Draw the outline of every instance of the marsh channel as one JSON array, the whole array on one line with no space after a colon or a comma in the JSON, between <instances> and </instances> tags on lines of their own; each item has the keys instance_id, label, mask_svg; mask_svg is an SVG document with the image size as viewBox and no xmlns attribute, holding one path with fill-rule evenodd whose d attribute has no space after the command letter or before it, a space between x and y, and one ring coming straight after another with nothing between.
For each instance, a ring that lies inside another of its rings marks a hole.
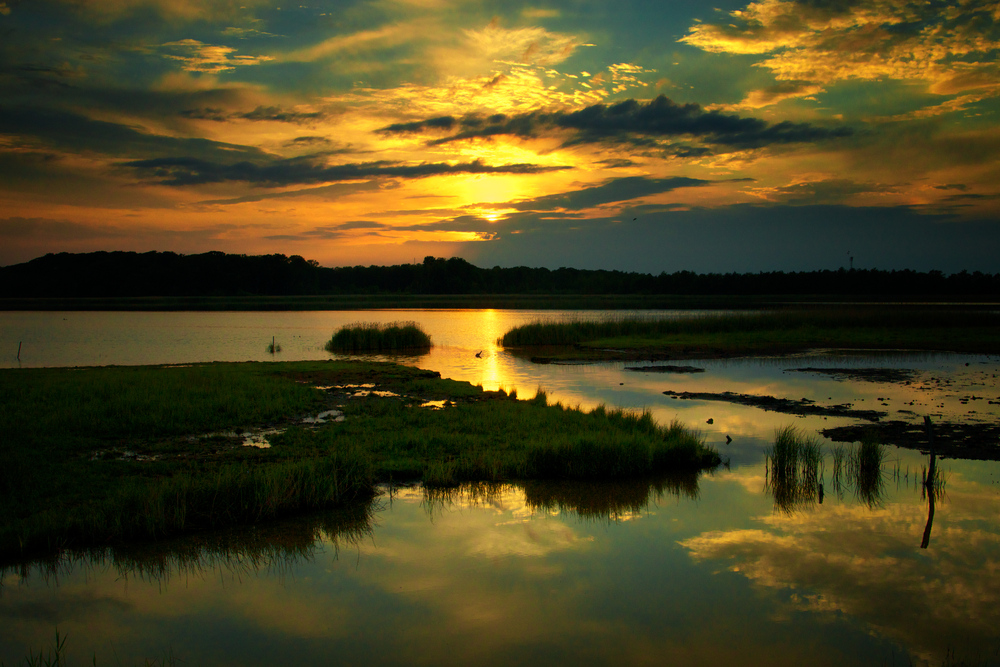
<instances>
[{"instance_id":1,"label":"marsh channel","mask_svg":"<svg viewBox=\"0 0 1000 667\"><path fill-rule=\"evenodd\" d=\"M495 344L508 328L527 321L623 315L590 311L427 310L336 312L6 312L0 320L0 365L6 367L183 364L211 361L326 359L323 344L338 326L358 321L415 320L431 335L435 347L426 355L393 359L492 389L503 387L529 399L542 386L551 400L590 409L600 404L650 410L661 424L676 419L698 430L728 464L698 477L584 484L550 483L478 484L443 490L387 486L370 506L246 528L18 564L0 571L0 662L21 665L30 652L51 651L58 631L71 664L145 664L147 660L190 665L347 664L481 664L1000 665L1000 442L1000 357L983 355L826 350L791 357L682 360L687 372L641 372L633 369L672 362L536 364ZM979 454L937 452L937 484L923 484L931 458L916 440L884 445L884 456L865 476L838 464L858 450L856 426L899 422L882 440L920 432L925 415L942 428L958 429ZM821 451L814 477L775 478L767 461L777 430L790 425L816 440ZM638 312L643 316L688 317L692 311ZM777 403L729 400L725 394L778 399ZM280 354L265 351L273 336ZM787 405L829 407L796 411Z\"/></svg>"}]
</instances>

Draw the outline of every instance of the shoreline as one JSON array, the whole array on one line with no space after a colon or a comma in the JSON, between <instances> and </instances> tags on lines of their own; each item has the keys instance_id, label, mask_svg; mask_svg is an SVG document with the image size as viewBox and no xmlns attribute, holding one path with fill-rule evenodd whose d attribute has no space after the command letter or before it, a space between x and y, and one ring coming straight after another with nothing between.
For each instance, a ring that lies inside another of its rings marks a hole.
<instances>
[{"instance_id":1,"label":"shoreline","mask_svg":"<svg viewBox=\"0 0 1000 667\"><path fill-rule=\"evenodd\" d=\"M433 309L585 310L663 310L805 308L862 305L916 306L934 308L999 309L1000 301L996 295L979 296L959 295L781 295L585 294L363 294L258 296L252 295L194 296L76 297L0 297L0 311L267 311Z\"/></svg>"}]
</instances>

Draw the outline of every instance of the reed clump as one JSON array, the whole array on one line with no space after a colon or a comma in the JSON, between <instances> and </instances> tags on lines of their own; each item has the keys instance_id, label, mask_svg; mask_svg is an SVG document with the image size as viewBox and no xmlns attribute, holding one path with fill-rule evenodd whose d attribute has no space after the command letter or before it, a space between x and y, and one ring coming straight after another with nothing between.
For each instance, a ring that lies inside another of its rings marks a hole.
<instances>
[{"instance_id":1,"label":"reed clump","mask_svg":"<svg viewBox=\"0 0 1000 667\"><path fill-rule=\"evenodd\" d=\"M397 353L429 350L432 345L430 336L420 328L415 321L398 321L389 323L359 322L341 327L325 345L325 349L332 353L364 354L369 353Z\"/></svg>"},{"instance_id":2,"label":"reed clump","mask_svg":"<svg viewBox=\"0 0 1000 667\"><path fill-rule=\"evenodd\" d=\"M558 322L541 320L514 327L498 339L498 344L508 348L559 346L581 346L627 348L662 347L668 349L700 347L717 352L745 352L825 346L842 346L972 350L989 351L1000 348L1000 315L982 310L946 310L926 308L858 307L823 307L769 311L718 313L666 318L628 316ZM945 330L950 332L945 341L940 334Z\"/></svg>"},{"instance_id":3,"label":"reed clump","mask_svg":"<svg viewBox=\"0 0 1000 667\"><path fill-rule=\"evenodd\" d=\"M847 462L848 476L854 487L856 497L863 503L872 508L882 506L885 489L885 478L882 467L886 457L886 448L872 435L866 435L848 455Z\"/></svg>"},{"instance_id":4,"label":"reed clump","mask_svg":"<svg viewBox=\"0 0 1000 667\"><path fill-rule=\"evenodd\" d=\"M776 431L774 444L766 456L766 488L772 493L776 509L791 513L798 506L815 502L819 497L822 487L821 482L823 459L819 443L792 426L785 426Z\"/></svg>"}]
</instances>

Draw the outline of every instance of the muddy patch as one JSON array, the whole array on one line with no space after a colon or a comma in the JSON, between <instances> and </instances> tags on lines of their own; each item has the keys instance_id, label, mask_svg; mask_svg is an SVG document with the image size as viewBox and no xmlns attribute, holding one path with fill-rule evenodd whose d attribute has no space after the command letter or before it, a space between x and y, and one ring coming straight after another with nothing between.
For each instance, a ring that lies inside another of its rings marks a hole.
<instances>
[{"instance_id":1,"label":"muddy patch","mask_svg":"<svg viewBox=\"0 0 1000 667\"><path fill-rule=\"evenodd\" d=\"M655 366L645 366L625 367L624 370L628 371L650 373L673 373L682 374L703 373L706 369L692 366L664 365L659 365Z\"/></svg>"},{"instance_id":2,"label":"muddy patch","mask_svg":"<svg viewBox=\"0 0 1000 667\"><path fill-rule=\"evenodd\" d=\"M952 458L1000 461L1000 424L944 422L935 422L933 426L934 452L938 455ZM859 424L823 429L819 432L825 437L836 442L856 442L866 437L873 437L883 444L918 450L926 454L931 450L930 437L922 424L893 420L874 424Z\"/></svg>"},{"instance_id":3,"label":"muddy patch","mask_svg":"<svg viewBox=\"0 0 1000 667\"><path fill-rule=\"evenodd\" d=\"M875 422L888 414L883 411L854 409L851 403L825 406L805 398L796 400L766 396L743 394L732 392L713 393L707 392L676 392L668 390L662 393L677 399L692 400L719 401L761 408L766 411L772 411L795 415L813 415L855 418Z\"/></svg>"},{"instance_id":4,"label":"muddy patch","mask_svg":"<svg viewBox=\"0 0 1000 667\"><path fill-rule=\"evenodd\" d=\"M917 375L917 371L909 369L893 368L827 368L806 367L800 368L786 369L786 372L794 372L811 373L825 375L837 380L858 380L876 383L889 383L910 384Z\"/></svg>"}]
</instances>

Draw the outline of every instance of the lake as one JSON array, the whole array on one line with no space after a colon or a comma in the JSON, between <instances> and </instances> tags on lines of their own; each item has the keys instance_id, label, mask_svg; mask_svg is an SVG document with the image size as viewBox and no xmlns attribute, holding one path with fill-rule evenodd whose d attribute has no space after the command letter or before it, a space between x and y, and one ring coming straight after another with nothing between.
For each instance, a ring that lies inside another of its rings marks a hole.
<instances>
[{"instance_id":1,"label":"lake","mask_svg":"<svg viewBox=\"0 0 1000 667\"><path fill-rule=\"evenodd\" d=\"M683 361L704 371L690 374L636 372L645 363L536 365L497 348L495 340L510 327L529 320L623 315L619 312L464 310L260 313L4 313L0 325L0 365L12 367L264 360L273 335L282 360L330 358L321 347L339 325L357 321L416 320L436 343L430 354L399 360L492 389L502 386L528 398L542 386L553 401L589 408L603 404L650 410L660 423L676 419L699 430L729 464L697 478L642 480L628 483L473 485L442 493L415 487L385 489L373 505L350 513L327 513L269 525L7 568L0 589L0 662L19 665L31 650L52 649L57 628L72 662L143 664L146 658L196 664L357 663L480 664L712 664L738 661L749 664L1000 665L1000 463L937 458L941 479L929 496L922 482L930 458L916 450L888 446L875 471L837 464L836 443L819 435L821 429L857 423L858 419L818 415L797 416L724 401L674 398L663 391L753 394L880 411L886 420L974 425L1000 423L1000 359L982 355L829 352L783 358ZM766 456L777 430L789 425L815 437L823 454L814 479L777 477ZM652 313L679 318L691 312ZM845 445L847 458L861 449Z\"/></svg>"}]
</instances>

